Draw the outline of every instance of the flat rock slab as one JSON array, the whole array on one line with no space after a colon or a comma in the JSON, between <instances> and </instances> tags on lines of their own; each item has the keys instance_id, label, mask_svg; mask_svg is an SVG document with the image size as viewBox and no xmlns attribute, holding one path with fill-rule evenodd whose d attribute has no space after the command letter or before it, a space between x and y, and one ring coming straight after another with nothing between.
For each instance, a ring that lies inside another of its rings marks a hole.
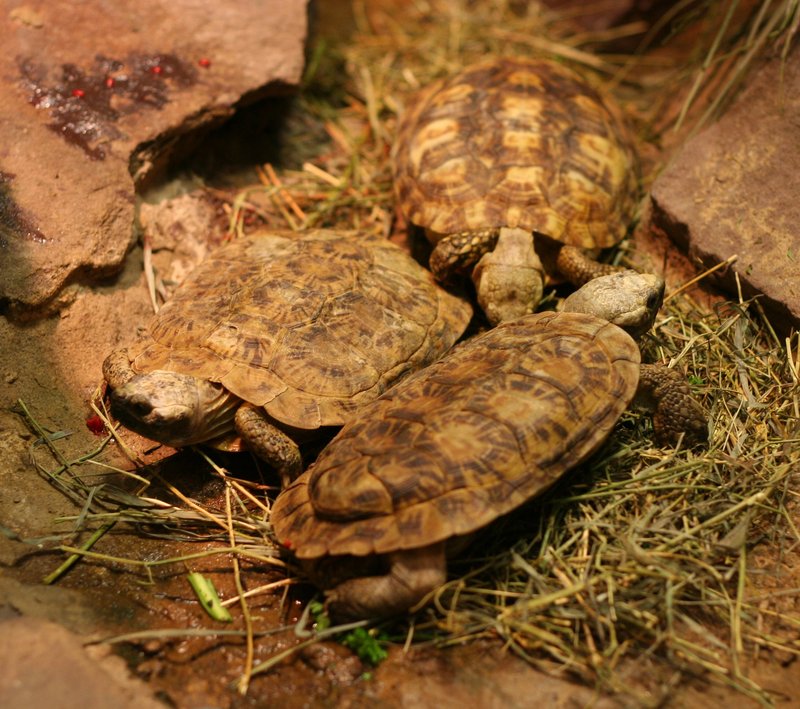
<instances>
[{"instance_id":1,"label":"flat rock slab","mask_svg":"<svg viewBox=\"0 0 800 709\"><path fill-rule=\"evenodd\" d=\"M651 224L668 235L706 268L737 255L736 263L720 272L717 282L734 296L738 296L737 275L745 297L761 294L760 300L775 327L782 332L800 327L800 195L798 179L800 171L800 53L794 52L783 66L777 59L759 70L731 108L718 122L689 140L676 158L653 184Z\"/></svg>"},{"instance_id":2,"label":"flat rock slab","mask_svg":"<svg viewBox=\"0 0 800 709\"><path fill-rule=\"evenodd\" d=\"M0 28L0 61L5 70L0 77L0 181L0 311L19 316L55 308L65 286L87 282L117 271L133 238L134 189L165 164L183 137L222 122L241 106L297 86L302 72L307 24L307 0L244 0L234 3L147 0L131 3L5 0Z\"/></svg>"},{"instance_id":3,"label":"flat rock slab","mask_svg":"<svg viewBox=\"0 0 800 709\"><path fill-rule=\"evenodd\" d=\"M18 617L7 619L0 618L0 631L4 640L0 652L0 705L7 709L28 709L36 707L58 707L62 709L105 709L112 707L123 709L162 709L165 705L156 699L148 687L142 681L130 676L122 658L111 655L106 646L83 647L81 638L53 623L36 618Z\"/></svg>"}]
</instances>

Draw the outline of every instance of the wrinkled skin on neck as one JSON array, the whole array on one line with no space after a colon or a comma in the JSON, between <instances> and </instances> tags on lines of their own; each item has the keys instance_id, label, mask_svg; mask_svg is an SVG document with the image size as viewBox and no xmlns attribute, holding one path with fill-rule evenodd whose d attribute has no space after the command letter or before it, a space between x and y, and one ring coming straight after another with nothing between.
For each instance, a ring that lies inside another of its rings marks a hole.
<instances>
[{"instance_id":1,"label":"wrinkled skin on neck","mask_svg":"<svg viewBox=\"0 0 800 709\"><path fill-rule=\"evenodd\" d=\"M113 413L124 426L146 437L174 447L178 447L211 441L234 434L234 413L242 402L220 385L188 375L158 370L132 376L128 381L111 390L110 396Z\"/></svg>"}]
</instances>

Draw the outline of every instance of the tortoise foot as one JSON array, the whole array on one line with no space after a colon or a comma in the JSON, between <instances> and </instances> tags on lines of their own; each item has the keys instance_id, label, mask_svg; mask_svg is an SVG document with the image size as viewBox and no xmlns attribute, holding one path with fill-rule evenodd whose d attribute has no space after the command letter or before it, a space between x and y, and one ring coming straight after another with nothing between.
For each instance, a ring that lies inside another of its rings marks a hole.
<instances>
[{"instance_id":1,"label":"tortoise foot","mask_svg":"<svg viewBox=\"0 0 800 709\"><path fill-rule=\"evenodd\" d=\"M641 364L637 401L647 403L649 408L654 409L653 422L655 435L658 443L675 445L683 437L684 444L690 447L708 442L708 428L706 415L700 404L693 395L687 382L680 372L659 364Z\"/></svg>"},{"instance_id":2,"label":"tortoise foot","mask_svg":"<svg viewBox=\"0 0 800 709\"><path fill-rule=\"evenodd\" d=\"M339 621L387 617L408 611L421 601L428 593L444 583L446 576L446 566L444 544L439 543L423 548L397 552L389 555L390 569L386 575L361 577L342 582L326 593L326 605L331 616Z\"/></svg>"}]
</instances>

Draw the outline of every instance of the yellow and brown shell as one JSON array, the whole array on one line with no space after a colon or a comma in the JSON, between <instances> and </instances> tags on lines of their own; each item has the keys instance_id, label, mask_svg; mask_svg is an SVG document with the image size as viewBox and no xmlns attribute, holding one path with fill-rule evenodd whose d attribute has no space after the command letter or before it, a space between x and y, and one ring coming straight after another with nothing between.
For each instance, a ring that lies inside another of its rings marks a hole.
<instances>
[{"instance_id":1,"label":"yellow and brown shell","mask_svg":"<svg viewBox=\"0 0 800 709\"><path fill-rule=\"evenodd\" d=\"M303 232L260 231L221 246L197 267L160 311L149 327L150 339L128 354L135 373L164 369L218 382L242 400L261 406L278 422L303 429L342 424L356 407L377 397L400 376L432 362L453 345L469 322L472 310L466 302L440 288L429 273L399 247L379 237L361 233L316 229Z\"/></svg>"},{"instance_id":2,"label":"yellow and brown shell","mask_svg":"<svg viewBox=\"0 0 800 709\"><path fill-rule=\"evenodd\" d=\"M395 188L400 207L410 222L427 230L434 241L443 235L502 227L517 227L586 249L610 247L623 238L636 208L638 165L631 139L612 102L565 65L542 59L503 58L480 63L424 88L400 118L393 157Z\"/></svg>"},{"instance_id":3,"label":"yellow and brown shell","mask_svg":"<svg viewBox=\"0 0 800 709\"><path fill-rule=\"evenodd\" d=\"M320 455L316 463L278 496L270 516L278 539L300 559L320 559L326 556L363 556L417 548L476 530L544 491L565 472L589 456L603 442L634 395L639 377L640 351L632 338L619 328L588 314L547 312L505 323L459 346L436 363L402 381L360 412L359 417L346 425Z\"/></svg>"}]
</instances>

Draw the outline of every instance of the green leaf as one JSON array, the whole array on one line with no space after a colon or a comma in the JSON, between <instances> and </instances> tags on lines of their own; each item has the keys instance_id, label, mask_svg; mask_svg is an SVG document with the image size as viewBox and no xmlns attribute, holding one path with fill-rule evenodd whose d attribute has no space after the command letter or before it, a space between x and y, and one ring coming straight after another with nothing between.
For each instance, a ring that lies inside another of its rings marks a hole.
<instances>
[{"instance_id":1,"label":"green leaf","mask_svg":"<svg viewBox=\"0 0 800 709\"><path fill-rule=\"evenodd\" d=\"M325 611L324 604L319 601L311 601L309 605L309 612L314 621L315 630L318 632L324 631L331 626L331 620Z\"/></svg>"},{"instance_id":2,"label":"green leaf","mask_svg":"<svg viewBox=\"0 0 800 709\"><path fill-rule=\"evenodd\" d=\"M203 608L212 619L222 622L232 622L232 617L229 611L222 605L217 592L212 582L201 574L196 572L191 572L186 576L189 582Z\"/></svg>"},{"instance_id":3,"label":"green leaf","mask_svg":"<svg viewBox=\"0 0 800 709\"><path fill-rule=\"evenodd\" d=\"M378 638L362 627L359 627L346 634L341 640L342 644L351 649L356 653L361 660L375 666L387 658L388 654Z\"/></svg>"}]
</instances>

